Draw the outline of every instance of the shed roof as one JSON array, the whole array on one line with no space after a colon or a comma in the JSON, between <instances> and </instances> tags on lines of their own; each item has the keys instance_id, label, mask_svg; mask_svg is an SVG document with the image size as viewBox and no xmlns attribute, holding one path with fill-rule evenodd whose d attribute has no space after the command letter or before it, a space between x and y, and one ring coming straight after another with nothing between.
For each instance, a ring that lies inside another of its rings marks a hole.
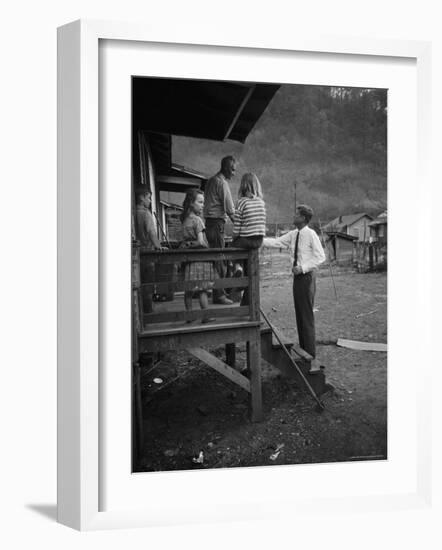
<instances>
[{"instance_id":1,"label":"shed roof","mask_svg":"<svg viewBox=\"0 0 442 550\"><path fill-rule=\"evenodd\" d=\"M387 225L387 218L383 218L378 218L369 223L368 225L372 227L374 226L383 225Z\"/></svg>"},{"instance_id":2,"label":"shed roof","mask_svg":"<svg viewBox=\"0 0 442 550\"><path fill-rule=\"evenodd\" d=\"M355 214L345 215L337 217L330 221L324 228L325 229L329 228L330 229L334 229L338 232L348 226L356 222L360 219L365 216L372 220L373 217L365 213L357 213Z\"/></svg>"},{"instance_id":3,"label":"shed roof","mask_svg":"<svg viewBox=\"0 0 442 550\"><path fill-rule=\"evenodd\" d=\"M333 238L331 237L346 239L344 240L349 240L353 241L358 239L358 237L337 231L325 231L328 237Z\"/></svg>"},{"instance_id":4,"label":"shed roof","mask_svg":"<svg viewBox=\"0 0 442 550\"><path fill-rule=\"evenodd\" d=\"M382 225L386 225L388 220L387 210L386 210L382 212L381 212L374 220L367 225L371 226Z\"/></svg>"},{"instance_id":5,"label":"shed roof","mask_svg":"<svg viewBox=\"0 0 442 550\"><path fill-rule=\"evenodd\" d=\"M161 187L161 191L181 192L185 193L190 188L201 188L203 184L207 181L208 177L200 172L184 166L172 163L169 169L163 169L161 173L158 175L157 180Z\"/></svg>"},{"instance_id":6,"label":"shed roof","mask_svg":"<svg viewBox=\"0 0 442 550\"><path fill-rule=\"evenodd\" d=\"M160 203L167 208L171 208L176 209L182 211L183 209L184 208L180 205L169 202L164 200L160 200Z\"/></svg>"},{"instance_id":7,"label":"shed roof","mask_svg":"<svg viewBox=\"0 0 442 550\"><path fill-rule=\"evenodd\" d=\"M202 181L208 181L206 180L210 178L209 177L208 175L189 167L177 164L178 163L172 163L171 166L171 171L172 171L177 174L184 174L187 176L193 177L198 179Z\"/></svg>"}]
</instances>

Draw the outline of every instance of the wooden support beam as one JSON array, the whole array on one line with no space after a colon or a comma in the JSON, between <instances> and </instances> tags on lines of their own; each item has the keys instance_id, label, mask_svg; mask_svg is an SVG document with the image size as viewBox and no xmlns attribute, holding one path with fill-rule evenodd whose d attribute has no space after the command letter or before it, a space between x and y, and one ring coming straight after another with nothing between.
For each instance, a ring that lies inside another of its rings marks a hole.
<instances>
[{"instance_id":1,"label":"wooden support beam","mask_svg":"<svg viewBox=\"0 0 442 550\"><path fill-rule=\"evenodd\" d=\"M177 325L176 323L151 325L138 335L139 339L164 337L171 335L185 337L191 333L195 333L203 336L202 340L209 342L210 337L216 337L216 334L221 333L225 334L225 338L229 338L233 336L232 340L217 341L213 345L228 342L249 341L249 338L245 337L248 333L241 332L244 330L248 331L256 328L260 326L260 322L245 320L220 319L220 320L205 324L195 324ZM192 345L188 346L182 347L195 347Z\"/></svg>"},{"instance_id":2,"label":"wooden support beam","mask_svg":"<svg viewBox=\"0 0 442 550\"><path fill-rule=\"evenodd\" d=\"M147 249L141 248L140 253L141 262L145 261L152 262L156 264L172 264L184 262L209 261L226 261L230 260L234 261L248 258L248 250L234 248L212 249L181 249L162 251L152 251Z\"/></svg>"},{"instance_id":3,"label":"wooden support beam","mask_svg":"<svg viewBox=\"0 0 442 550\"><path fill-rule=\"evenodd\" d=\"M226 130L223 140L224 141L228 138L236 123L254 91L256 87L256 84L253 84L246 93L239 107Z\"/></svg>"},{"instance_id":4,"label":"wooden support beam","mask_svg":"<svg viewBox=\"0 0 442 550\"><path fill-rule=\"evenodd\" d=\"M139 335L139 353L149 353L175 350L204 345L214 347L220 345L225 345L226 342L241 342L248 341L253 333L259 325L254 322L231 322L227 324L221 324L217 323L213 326L209 323L204 325L200 324L196 326L191 324L166 330L160 325L155 325L162 328L157 330L152 327Z\"/></svg>"},{"instance_id":5,"label":"wooden support beam","mask_svg":"<svg viewBox=\"0 0 442 550\"><path fill-rule=\"evenodd\" d=\"M132 387L133 391L132 396L133 405L132 409L133 413L132 421L133 425L132 433L134 438L134 448L132 460L134 466L142 455L144 446L144 430L143 415L141 391L141 380L140 365L137 363L133 363L133 374Z\"/></svg>"},{"instance_id":6,"label":"wooden support beam","mask_svg":"<svg viewBox=\"0 0 442 550\"><path fill-rule=\"evenodd\" d=\"M257 249L249 250L248 267L249 291L250 315L251 320L260 320L260 309L259 274L259 253Z\"/></svg>"},{"instance_id":7,"label":"wooden support beam","mask_svg":"<svg viewBox=\"0 0 442 550\"><path fill-rule=\"evenodd\" d=\"M261 360L260 337L258 332L258 337L248 342L247 349L247 366L251 374L250 387L251 385L251 400L252 414L251 416L252 422L257 422L262 421L263 417L262 402L261 371Z\"/></svg>"},{"instance_id":8,"label":"wooden support beam","mask_svg":"<svg viewBox=\"0 0 442 550\"><path fill-rule=\"evenodd\" d=\"M251 385L248 379L206 350L199 347L186 348L189 353L197 358L245 390L250 393L251 391Z\"/></svg>"},{"instance_id":9,"label":"wooden support beam","mask_svg":"<svg viewBox=\"0 0 442 550\"><path fill-rule=\"evenodd\" d=\"M236 348L235 343L227 343L225 346L226 363L233 368L235 368L236 362Z\"/></svg>"}]
</instances>

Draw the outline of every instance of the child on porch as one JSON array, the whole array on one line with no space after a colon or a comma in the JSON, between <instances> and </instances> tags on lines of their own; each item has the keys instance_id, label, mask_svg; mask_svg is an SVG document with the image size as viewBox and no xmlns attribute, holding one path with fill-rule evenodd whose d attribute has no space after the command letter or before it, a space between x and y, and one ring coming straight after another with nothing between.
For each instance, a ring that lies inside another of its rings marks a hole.
<instances>
[{"instance_id":1,"label":"child on porch","mask_svg":"<svg viewBox=\"0 0 442 550\"><path fill-rule=\"evenodd\" d=\"M208 244L205 236L205 227L201 217L204 205L204 196L203 192L197 189L191 189L187 193L183 203L183 211L180 217L182 223L183 235L183 242L180 247L187 248L208 248ZM191 289L185 290L184 299L186 311L192 311L192 299L194 292L198 292L200 306L203 310L208 308L208 299L207 290L213 287L216 274L212 262L195 261L186 263L184 267L184 281L200 281ZM215 320L207 316L203 316L201 323L206 323ZM187 320L190 324L193 320Z\"/></svg>"},{"instance_id":2,"label":"child on porch","mask_svg":"<svg viewBox=\"0 0 442 550\"><path fill-rule=\"evenodd\" d=\"M242 176L238 194L238 200L235 211L234 222L232 246L238 248L255 249L261 247L265 235L266 213L265 204L262 197L262 192L261 185L257 176L253 173L247 173ZM235 264L234 276L239 277L246 274L246 265ZM241 303L243 305L248 305L248 291L246 288Z\"/></svg>"}]
</instances>

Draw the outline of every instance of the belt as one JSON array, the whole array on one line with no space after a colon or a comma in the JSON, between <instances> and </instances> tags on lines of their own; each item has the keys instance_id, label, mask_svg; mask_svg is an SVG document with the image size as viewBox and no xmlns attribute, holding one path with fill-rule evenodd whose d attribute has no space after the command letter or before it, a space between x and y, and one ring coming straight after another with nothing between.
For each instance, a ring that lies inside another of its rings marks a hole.
<instances>
[{"instance_id":1,"label":"belt","mask_svg":"<svg viewBox=\"0 0 442 550\"><path fill-rule=\"evenodd\" d=\"M303 273L296 275L293 276L294 280L297 279L298 279L308 276L312 276L312 272L311 271L309 272Z\"/></svg>"}]
</instances>

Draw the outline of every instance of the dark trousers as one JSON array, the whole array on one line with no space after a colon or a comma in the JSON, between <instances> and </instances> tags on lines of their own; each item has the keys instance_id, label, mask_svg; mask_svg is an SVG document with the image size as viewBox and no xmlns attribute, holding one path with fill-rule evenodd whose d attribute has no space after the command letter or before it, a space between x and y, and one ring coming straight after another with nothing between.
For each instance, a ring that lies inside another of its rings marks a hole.
<instances>
[{"instance_id":1,"label":"dark trousers","mask_svg":"<svg viewBox=\"0 0 442 550\"><path fill-rule=\"evenodd\" d=\"M225 242L224 231L225 223L224 219L214 218L206 218L205 221L206 231L205 231L207 240L210 248L225 248ZM215 268L220 278L224 278L226 275L227 267L225 262L221 261L215 263ZM213 289L213 301L215 302L225 295L224 289Z\"/></svg>"},{"instance_id":2,"label":"dark trousers","mask_svg":"<svg viewBox=\"0 0 442 550\"><path fill-rule=\"evenodd\" d=\"M314 358L316 356L315 337L315 323L313 310L314 306L314 301L316 289L316 278L314 272L309 272L294 277L293 284L293 293L297 327L300 346Z\"/></svg>"},{"instance_id":3,"label":"dark trousers","mask_svg":"<svg viewBox=\"0 0 442 550\"><path fill-rule=\"evenodd\" d=\"M263 240L263 236L253 236L249 237L236 237L232 242L232 247L239 248L244 248L248 250L252 249L256 249L261 247ZM240 305L249 305L249 292L247 287L243 294ZM243 271L244 277L248 275L247 261L245 261L243 265Z\"/></svg>"}]
</instances>

